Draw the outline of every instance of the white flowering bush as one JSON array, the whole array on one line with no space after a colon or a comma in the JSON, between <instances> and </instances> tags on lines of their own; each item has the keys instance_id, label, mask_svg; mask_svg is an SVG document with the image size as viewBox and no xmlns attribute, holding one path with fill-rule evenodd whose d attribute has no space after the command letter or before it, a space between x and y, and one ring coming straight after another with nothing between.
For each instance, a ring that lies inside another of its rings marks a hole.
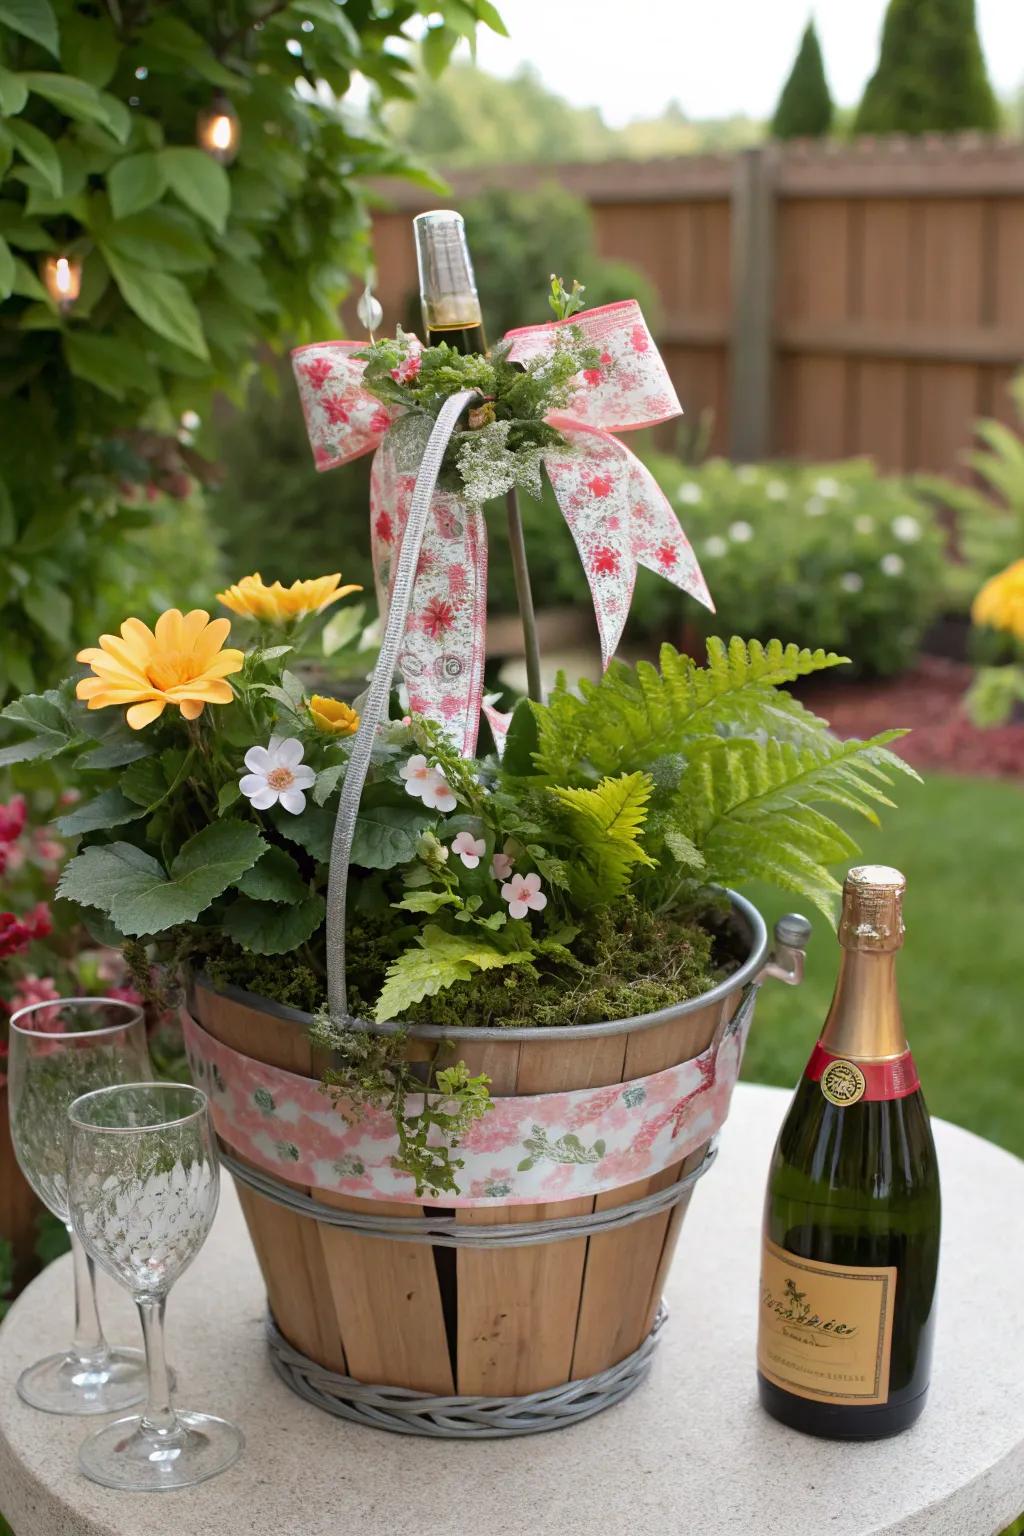
<instances>
[{"instance_id":1,"label":"white flowering bush","mask_svg":"<svg viewBox=\"0 0 1024 1536\"><path fill-rule=\"evenodd\" d=\"M851 656L861 675L889 675L908 667L943 597L943 535L931 507L899 479L879 476L867 459L822 466L741 465L714 459L695 469L665 455L647 459L685 527L715 597L716 615L688 610L687 618L707 632L738 628L756 636L780 635L799 644L813 640ZM648 624L668 621L669 613L653 589L643 607Z\"/></svg>"}]
</instances>

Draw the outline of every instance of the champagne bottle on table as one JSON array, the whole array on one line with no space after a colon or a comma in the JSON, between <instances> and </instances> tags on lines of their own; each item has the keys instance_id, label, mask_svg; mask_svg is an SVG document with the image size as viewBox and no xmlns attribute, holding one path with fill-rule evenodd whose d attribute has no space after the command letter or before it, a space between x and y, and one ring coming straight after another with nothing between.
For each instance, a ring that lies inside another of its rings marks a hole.
<instances>
[{"instance_id":1,"label":"champagne bottle on table","mask_svg":"<svg viewBox=\"0 0 1024 1536\"><path fill-rule=\"evenodd\" d=\"M424 329L428 346L444 342L463 354L484 352L486 348L481 309L462 216L453 210L432 210L413 219Z\"/></svg>"},{"instance_id":2,"label":"champagne bottle on table","mask_svg":"<svg viewBox=\"0 0 1024 1536\"><path fill-rule=\"evenodd\" d=\"M939 1178L930 1122L902 1024L895 975L896 956L903 942L902 904L905 882L899 871L883 866L852 868L845 882L839 936L842 952L838 982L826 1021L782 1127L772 1158L766 1194L759 1307L758 1380L761 1403L776 1419L808 1433L843 1439L869 1439L897 1433L915 1420L923 1409L929 1384L940 1228Z\"/></svg>"}]
</instances>

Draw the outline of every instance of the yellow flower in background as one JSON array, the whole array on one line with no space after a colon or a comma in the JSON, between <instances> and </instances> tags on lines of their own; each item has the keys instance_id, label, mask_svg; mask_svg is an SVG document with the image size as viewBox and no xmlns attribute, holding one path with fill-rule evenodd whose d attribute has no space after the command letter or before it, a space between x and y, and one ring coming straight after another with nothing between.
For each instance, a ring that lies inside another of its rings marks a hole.
<instances>
[{"instance_id":1,"label":"yellow flower in background","mask_svg":"<svg viewBox=\"0 0 1024 1536\"><path fill-rule=\"evenodd\" d=\"M292 583L287 589L278 580L268 587L258 572L243 579L217 595L220 602L236 614L271 623L281 624L313 614L319 614L336 601L363 588L353 584L339 587L340 573Z\"/></svg>"},{"instance_id":2,"label":"yellow flower in background","mask_svg":"<svg viewBox=\"0 0 1024 1536\"><path fill-rule=\"evenodd\" d=\"M226 677L242 670L244 655L239 649L222 649L230 631L230 620L218 618L211 621L207 612L196 609L183 616L178 609L168 610L159 617L152 631L138 619L130 616L120 626L120 636L102 634L97 647L81 650L76 659L89 665L94 675L78 681L77 698L88 701L89 710L130 704L126 717L129 727L138 730L158 718L169 704L178 706L186 721L199 717L206 703L229 703L234 695Z\"/></svg>"},{"instance_id":3,"label":"yellow flower in background","mask_svg":"<svg viewBox=\"0 0 1024 1536\"><path fill-rule=\"evenodd\" d=\"M972 607L972 618L975 624L988 626L1011 633L1019 640L1024 641L1024 558L1015 562L983 585L974 600Z\"/></svg>"},{"instance_id":4,"label":"yellow flower in background","mask_svg":"<svg viewBox=\"0 0 1024 1536\"><path fill-rule=\"evenodd\" d=\"M343 701L320 695L313 695L309 702L310 711L316 728L324 733L341 736L353 735L359 729L360 715Z\"/></svg>"}]
</instances>

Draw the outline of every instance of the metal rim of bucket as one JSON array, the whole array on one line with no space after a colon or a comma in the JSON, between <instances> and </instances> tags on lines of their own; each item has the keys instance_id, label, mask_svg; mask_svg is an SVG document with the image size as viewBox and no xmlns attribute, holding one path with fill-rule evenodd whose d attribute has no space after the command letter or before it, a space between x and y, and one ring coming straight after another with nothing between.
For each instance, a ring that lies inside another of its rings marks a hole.
<instances>
[{"instance_id":1,"label":"metal rim of bucket","mask_svg":"<svg viewBox=\"0 0 1024 1536\"><path fill-rule=\"evenodd\" d=\"M730 889L726 889L734 917L749 936L750 952L741 966L718 984L699 995L657 1011L629 1018L578 1025L543 1027L451 1027L421 1024L404 1025L397 1021L381 1023L359 1019L350 1020L352 1028L378 1035L391 1035L403 1031L411 1040L476 1040L499 1041L587 1039L625 1033L637 1033L673 1021L721 1001L756 980L768 953L768 933L763 917L753 903ZM313 1015L229 984L218 987L201 971L193 978L212 992L287 1022L307 1028L313 1021Z\"/></svg>"}]
</instances>

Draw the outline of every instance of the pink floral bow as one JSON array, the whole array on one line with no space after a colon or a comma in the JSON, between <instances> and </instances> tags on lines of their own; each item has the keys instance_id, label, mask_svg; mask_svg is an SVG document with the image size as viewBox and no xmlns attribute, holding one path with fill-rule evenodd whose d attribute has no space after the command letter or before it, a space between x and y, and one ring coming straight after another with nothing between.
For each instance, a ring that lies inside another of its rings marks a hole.
<instances>
[{"instance_id":1,"label":"pink floral bow","mask_svg":"<svg viewBox=\"0 0 1024 1536\"><path fill-rule=\"evenodd\" d=\"M653 570L708 607L714 607L693 551L660 487L643 464L613 434L651 426L682 413L677 396L636 301L627 301L580 313L570 320L520 328L509 333L512 360L525 361L552 349L559 325L577 325L600 352L600 366L582 373L567 409L547 417L568 443L545 452L543 461L559 505L573 535L592 594L605 667L617 648L628 615L638 564ZM475 751L482 700L486 612L486 528L482 512L452 492L436 492L419 561L415 589L399 665L409 692L409 708L441 723L466 756ZM371 479L370 509L373 563L382 613L387 605L394 557L400 546L416 475L400 472L386 437L394 415L362 386L363 363L352 355L364 342L328 341L295 349L293 364L317 469L326 470L376 450ZM497 733L508 720L488 709L487 715Z\"/></svg>"}]
</instances>

